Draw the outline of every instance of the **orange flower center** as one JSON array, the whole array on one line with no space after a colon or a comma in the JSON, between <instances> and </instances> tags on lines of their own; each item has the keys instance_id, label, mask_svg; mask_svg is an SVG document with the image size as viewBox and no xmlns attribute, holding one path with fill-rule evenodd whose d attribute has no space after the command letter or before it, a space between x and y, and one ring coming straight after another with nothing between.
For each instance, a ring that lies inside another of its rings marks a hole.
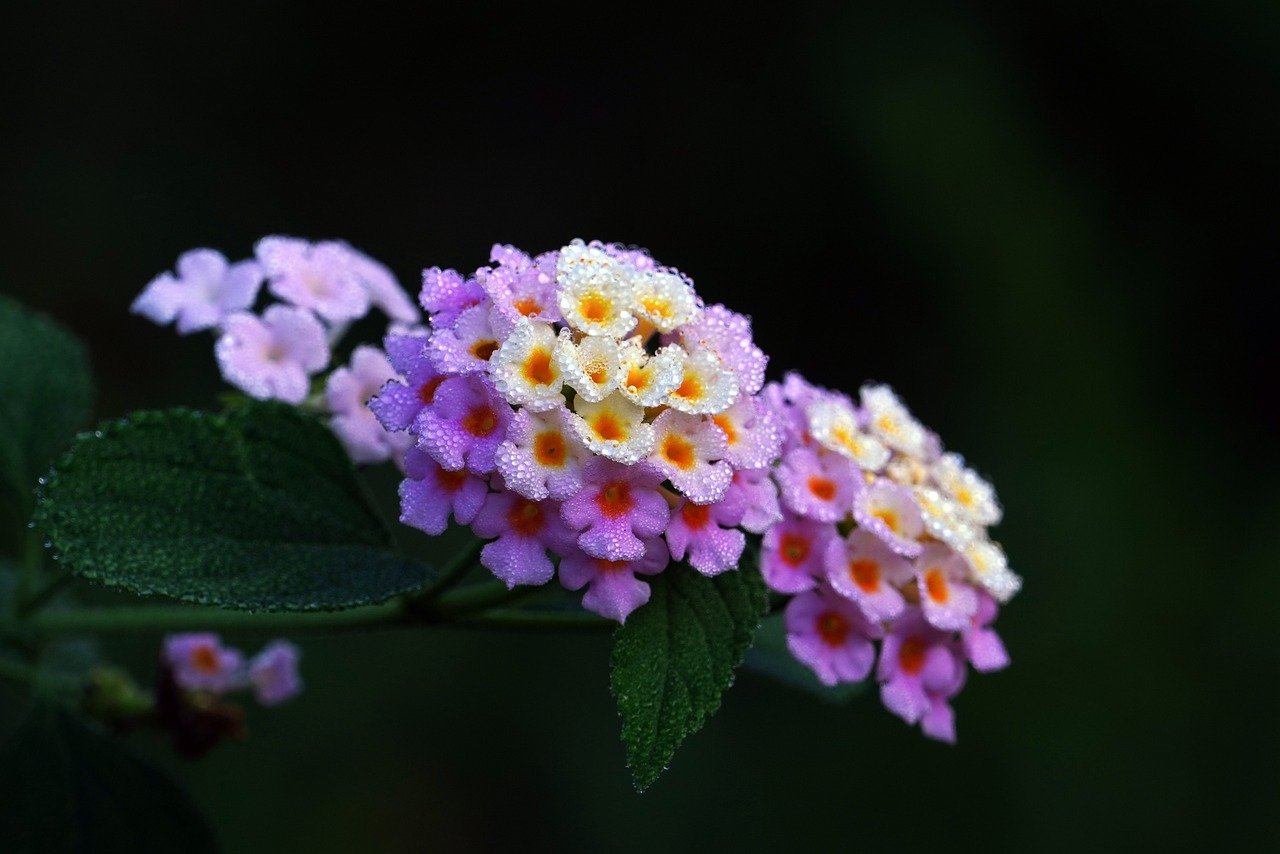
<instances>
[{"instance_id":1,"label":"orange flower center","mask_svg":"<svg viewBox=\"0 0 1280 854\"><path fill-rule=\"evenodd\" d=\"M537 300L532 297L527 296L514 301L513 306L517 312L526 317L540 314L543 310L541 305Z\"/></svg>"},{"instance_id":2,"label":"orange flower center","mask_svg":"<svg viewBox=\"0 0 1280 854\"><path fill-rule=\"evenodd\" d=\"M710 507L703 505L699 505L687 502L681 512L682 517L689 528L696 530L706 527L709 521L710 515Z\"/></svg>"},{"instance_id":3,"label":"orange flower center","mask_svg":"<svg viewBox=\"0 0 1280 854\"><path fill-rule=\"evenodd\" d=\"M606 485L601 490L596 499L597 506L606 517L616 517L624 515L630 511L633 505L633 501L630 491L630 484L625 481L617 481Z\"/></svg>"},{"instance_id":4,"label":"orange flower center","mask_svg":"<svg viewBox=\"0 0 1280 854\"><path fill-rule=\"evenodd\" d=\"M508 521L514 531L521 536L530 537L535 535L544 528L545 522L542 509L537 502L526 499L519 499L512 506L507 515Z\"/></svg>"},{"instance_id":5,"label":"orange flower center","mask_svg":"<svg viewBox=\"0 0 1280 854\"><path fill-rule=\"evenodd\" d=\"M452 471L448 471L441 468L437 470L436 477L437 484L444 490L450 493L457 492L464 483L466 476L465 470Z\"/></svg>"},{"instance_id":6,"label":"orange flower center","mask_svg":"<svg viewBox=\"0 0 1280 854\"><path fill-rule=\"evenodd\" d=\"M731 446L736 444L738 440L738 434L731 419L725 414L712 415L712 421L723 431L727 438L727 443Z\"/></svg>"},{"instance_id":7,"label":"orange flower center","mask_svg":"<svg viewBox=\"0 0 1280 854\"><path fill-rule=\"evenodd\" d=\"M191 662L195 669L202 673L209 674L216 673L219 669L219 661L216 649L210 644L202 644L193 650L191 656Z\"/></svg>"},{"instance_id":8,"label":"orange flower center","mask_svg":"<svg viewBox=\"0 0 1280 854\"><path fill-rule=\"evenodd\" d=\"M648 372L638 367L631 367L628 372L625 383L628 389L635 393L639 392L646 388L649 384L649 379Z\"/></svg>"},{"instance_id":9,"label":"orange flower center","mask_svg":"<svg viewBox=\"0 0 1280 854\"><path fill-rule=\"evenodd\" d=\"M831 480L822 476L812 475L808 480L807 484L810 491L814 496L823 501L831 501L835 498L837 490L836 484Z\"/></svg>"},{"instance_id":10,"label":"orange flower center","mask_svg":"<svg viewBox=\"0 0 1280 854\"><path fill-rule=\"evenodd\" d=\"M533 351L526 360L523 369L524 376L533 384L545 386L550 384L554 381L555 377L551 367L551 354L548 350L540 348Z\"/></svg>"},{"instance_id":11,"label":"orange flower center","mask_svg":"<svg viewBox=\"0 0 1280 854\"><path fill-rule=\"evenodd\" d=\"M847 620L837 612L828 611L821 614L817 619L817 631L823 642L832 647L840 646L845 642L850 630L850 626Z\"/></svg>"},{"instance_id":12,"label":"orange flower center","mask_svg":"<svg viewBox=\"0 0 1280 854\"><path fill-rule=\"evenodd\" d=\"M561 467L565 464L566 454L565 440L562 434L552 429L541 433L536 436L534 442L534 456L540 465L547 467Z\"/></svg>"},{"instance_id":13,"label":"orange flower center","mask_svg":"<svg viewBox=\"0 0 1280 854\"><path fill-rule=\"evenodd\" d=\"M943 572L939 569L933 568L925 572L925 588L930 598L937 603L946 603L950 597L950 591L948 582Z\"/></svg>"},{"instance_id":14,"label":"orange flower center","mask_svg":"<svg viewBox=\"0 0 1280 854\"><path fill-rule=\"evenodd\" d=\"M626 561L617 561L602 559L595 559L595 564L598 570L602 573L608 573L617 572L625 569L630 563Z\"/></svg>"},{"instance_id":15,"label":"orange flower center","mask_svg":"<svg viewBox=\"0 0 1280 854\"><path fill-rule=\"evenodd\" d=\"M665 438L662 449L663 455L676 467L686 471L692 469L696 462L694 447L691 442L680 436L672 434Z\"/></svg>"},{"instance_id":16,"label":"orange flower center","mask_svg":"<svg viewBox=\"0 0 1280 854\"><path fill-rule=\"evenodd\" d=\"M596 323L604 321L609 314L610 304L608 300L598 293L592 293L583 297L578 306L583 317L589 321Z\"/></svg>"},{"instance_id":17,"label":"orange flower center","mask_svg":"<svg viewBox=\"0 0 1280 854\"><path fill-rule=\"evenodd\" d=\"M606 412L597 416L591 426L599 438L606 441L617 441L626 438L626 432L621 422L612 414Z\"/></svg>"},{"instance_id":18,"label":"orange flower center","mask_svg":"<svg viewBox=\"0 0 1280 854\"><path fill-rule=\"evenodd\" d=\"M492 408L486 404L482 404L473 408L462 420L462 426L467 432L476 437L481 438L488 436L497 428L497 417Z\"/></svg>"},{"instance_id":19,"label":"orange flower center","mask_svg":"<svg viewBox=\"0 0 1280 854\"><path fill-rule=\"evenodd\" d=\"M919 674L924 668L927 646L921 638L913 636L903 641L899 649L898 658L899 668L905 673L913 676Z\"/></svg>"},{"instance_id":20,"label":"orange flower center","mask_svg":"<svg viewBox=\"0 0 1280 854\"><path fill-rule=\"evenodd\" d=\"M421 402L425 405L430 405L433 401L436 392L439 387L446 377L442 376L438 376L430 379L421 385L418 390L418 396Z\"/></svg>"},{"instance_id":21,"label":"orange flower center","mask_svg":"<svg viewBox=\"0 0 1280 854\"><path fill-rule=\"evenodd\" d=\"M900 518L896 512L886 509L879 509L872 512L872 515L884 522L884 523L894 535L900 533L901 527L901 523Z\"/></svg>"},{"instance_id":22,"label":"orange flower center","mask_svg":"<svg viewBox=\"0 0 1280 854\"><path fill-rule=\"evenodd\" d=\"M489 359L499 346L497 341L488 339L479 339L472 344L470 351L474 357L483 361L488 361Z\"/></svg>"},{"instance_id":23,"label":"orange flower center","mask_svg":"<svg viewBox=\"0 0 1280 854\"><path fill-rule=\"evenodd\" d=\"M703 395L702 383L696 375L689 374L684 377L682 384L673 393L674 396L687 400L695 400L699 398Z\"/></svg>"},{"instance_id":24,"label":"orange flower center","mask_svg":"<svg viewBox=\"0 0 1280 854\"><path fill-rule=\"evenodd\" d=\"M808 538L796 533L788 533L783 535L779 550L779 554L784 563L794 568L806 560L809 554L811 544Z\"/></svg>"},{"instance_id":25,"label":"orange flower center","mask_svg":"<svg viewBox=\"0 0 1280 854\"><path fill-rule=\"evenodd\" d=\"M857 559L849 562L849 576L859 588L869 594L876 592L880 586L880 570L879 565L876 561L865 559Z\"/></svg>"}]
</instances>

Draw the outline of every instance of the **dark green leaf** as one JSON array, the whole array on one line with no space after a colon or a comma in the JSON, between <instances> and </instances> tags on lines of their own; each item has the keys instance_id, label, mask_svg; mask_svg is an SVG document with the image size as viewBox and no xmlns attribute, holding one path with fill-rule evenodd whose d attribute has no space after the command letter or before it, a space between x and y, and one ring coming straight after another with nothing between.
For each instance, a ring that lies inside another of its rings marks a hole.
<instances>
[{"instance_id":1,"label":"dark green leaf","mask_svg":"<svg viewBox=\"0 0 1280 854\"><path fill-rule=\"evenodd\" d=\"M767 594L758 572L752 565L709 579L679 562L651 581L651 601L631 615L617 632L612 660L612 686L623 722L622 734L637 789L643 791L663 772L681 741L698 730L719 707L722 694L733 682L735 668L739 665L767 609Z\"/></svg>"},{"instance_id":2,"label":"dark green leaf","mask_svg":"<svg viewBox=\"0 0 1280 854\"><path fill-rule=\"evenodd\" d=\"M288 406L252 402L220 416L183 410L138 413L80 438L51 474L35 516L62 560L81 576L140 594L159 594L188 601L249 610L331 610L378 602L424 585L434 575L428 567L393 554L390 532L370 507L352 467L338 442L322 424Z\"/></svg>"},{"instance_id":3,"label":"dark green leaf","mask_svg":"<svg viewBox=\"0 0 1280 854\"><path fill-rule=\"evenodd\" d=\"M93 396L92 379L84 347L74 336L45 316L29 312L11 300L0 298L0 487L7 486L18 495L29 496L39 478L89 419Z\"/></svg>"},{"instance_id":4,"label":"dark green leaf","mask_svg":"<svg viewBox=\"0 0 1280 854\"><path fill-rule=\"evenodd\" d=\"M39 703L0 752L0 850L16 854L66 852L182 852L192 854L217 850L211 830L183 790L177 784L109 738L59 708Z\"/></svg>"},{"instance_id":5,"label":"dark green leaf","mask_svg":"<svg viewBox=\"0 0 1280 854\"><path fill-rule=\"evenodd\" d=\"M820 682L810 669L797 662L787 649L784 620L782 614L769 616L764 620L752 646L746 655L743 665L744 670L760 673L786 685L814 694L825 700L835 703L845 703L866 691L867 682L844 684L834 687L827 687Z\"/></svg>"}]
</instances>

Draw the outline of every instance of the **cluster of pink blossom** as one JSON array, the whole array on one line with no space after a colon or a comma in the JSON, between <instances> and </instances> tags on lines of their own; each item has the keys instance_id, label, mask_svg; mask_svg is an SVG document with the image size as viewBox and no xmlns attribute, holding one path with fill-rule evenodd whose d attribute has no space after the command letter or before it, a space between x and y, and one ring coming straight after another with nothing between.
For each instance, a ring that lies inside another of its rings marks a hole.
<instances>
[{"instance_id":1,"label":"cluster of pink blossom","mask_svg":"<svg viewBox=\"0 0 1280 854\"><path fill-rule=\"evenodd\" d=\"M152 280L131 306L133 311L163 325L173 323L181 335L210 330L219 335L214 350L224 379L253 398L278 400L295 405L307 403L331 414L330 425L356 463L401 460L408 444L404 437L386 434L365 404L397 372L377 347L359 346L354 350L349 366L336 368L329 376L323 392L313 394L312 379L330 366L333 349L351 323L364 317L373 307L380 310L396 325L420 324L421 316L389 269L341 241L310 242L293 237L269 236L255 244L255 258L231 264L219 251L198 248L182 254L173 273L166 272ZM253 311L265 281L269 294L276 299L259 314Z\"/></svg>"},{"instance_id":2,"label":"cluster of pink blossom","mask_svg":"<svg viewBox=\"0 0 1280 854\"><path fill-rule=\"evenodd\" d=\"M572 591L584 588L583 607L620 622L650 597L649 586L636 577L661 573L673 557L710 576L736 568L746 542L742 529L764 531L753 497L780 449L781 431L760 397L767 358L752 341L749 320L719 305L704 306L686 275L658 264L645 252L612 244L578 242L532 257L510 246L494 245L490 264L469 276L436 268L425 270L420 302L429 315L430 329L390 335L385 350L402 379L391 383L369 404L387 430L408 432L414 444L406 456L401 521L431 534L443 533L451 517L487 540L480 562L508 586L547 584L557 573L550 554L559 559L559 582Z\"/></svg>"},{"instance_id":3,"label":"cluster of pink blossom","mask_svg":"<svg viewBox=\"0 0 1280 854\"><path fill-rule=\"evenodd\" d=\"M298 669L300 653L295 645L279 639L268 644L248 662L239 650L225 646L216 633L196 632L168 636L163 643L162 660L169 669L176 684L185 691L201 692L219 696L231 691L252 688L258 702L265 706L279 705L295 697L303 688Z\"/></svg>"},{"instance_id":4,"label":"cluster of pink blossom","mask_svg":"<svg viewBox=\"0 0 1280 854\"><path fill-rule=\"evenodd\" d=\"M875 641L881 641L876 673L885 707L936 739L955 741L954 714L949 702L964 685L967 663L982 672L1004 668L1009 661L1002 643L990 626L997 614L997 603L1009 600L1021 586L999 546L988 537L987 527L1000 522L1001 510L991 486L952 453L944 453L938 437L920 424L887 386L864 386L857 402L792 375L765 388L763 395L785 429L781 458L772 475L780 500L780 516L762 537L761 572L771 590L792 596L784 611L789 649L827 685L865 680L876 661Z\"/></svg>"}]
</instances>

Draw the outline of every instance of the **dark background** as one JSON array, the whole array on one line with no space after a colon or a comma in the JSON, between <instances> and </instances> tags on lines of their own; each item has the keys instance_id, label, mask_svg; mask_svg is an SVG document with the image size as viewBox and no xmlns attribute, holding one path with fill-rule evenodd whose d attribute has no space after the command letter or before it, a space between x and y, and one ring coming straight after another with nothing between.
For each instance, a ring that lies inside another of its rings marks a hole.
<instances>
[{"instance_id":1,"label":"dark background","mask_svg":"<svg viewBox=\"0 0 1280 854\"><path fill-rule=\"evenodd\" d=\"M833 707L746 676L649 794L631 792L606 681L608 638L423 633L305 639L307 692L290 707L252 714L253 739L178 768L232 850L770 850L881 849L1265 848L1280 844L1275 610L1280 588L1275 316L1261 301L1279 280L1280 6L1269 2L926 4L893 2L802 4L617 15L484 4L391 12L368 4L323 16L306 3L7 4L0 32L0 289L60 318L91 345L105 418L144 406L213 405L220 389L207 336L181 340L126 313L132 295L187 248L206 244L240 257L266 232L345 238L391 265L411 289L423 265L477 267L495 240L540 252L576 236L639 243L694 276L703 295L751 314L776 376L787 366L850 391L869 378L891 382L926 422L996 482L1008 512L998 532L1027 586L999 623L1016 665L972 680L958 700L960 745L932 744L881 709L874 696ZM146 679L153 639L108 647ZM139 736L138 748L163 758L163 747Z\"/></svg>"}]
</instances>

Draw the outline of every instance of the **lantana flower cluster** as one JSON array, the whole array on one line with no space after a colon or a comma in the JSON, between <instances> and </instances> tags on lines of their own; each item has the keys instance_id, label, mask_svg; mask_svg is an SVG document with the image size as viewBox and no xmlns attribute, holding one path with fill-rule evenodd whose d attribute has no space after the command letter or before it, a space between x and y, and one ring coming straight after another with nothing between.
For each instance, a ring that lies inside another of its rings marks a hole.
<instances>
[{"instance_id":1,"label":"lantana flower cluster","mask_svg":"<svg viewBox=\"0 0 1280 854\"><path fill-rule=\"evenodd\" d=\"M426 269L420 298L431 328L388 336L385 353L403 378L387 385L369 405L388 431L408 433L413 443L405 458L401 521L433 535L442 533L451 519L490 541L482 550L479 561L508 586L545 584L557 576L567 590L585 589L583 607L620 622L650 597L649 586L638 577L660 574L673 559L686 561L699 573L714 575L737 567L747 539L742 529L762 531L762 518L750 517L752 477L765 480L781 444L781 430L760 396L767 358L753 343L749 319L720 305L704 305L688 276L655 262L646 252L617 245L576 241L533 257L511 246L494 245L489 265L469 276L437 268Z\"/></svg>"},{"instance_id":2,"label":"lantana flower cluster","mask_svg":"<svg viewBox=\"0 0 1280 854\"><path fill-rule=\"evenodd\" d=\"M301 654L296 646L284 640L271 641L253 658L247 660L240 650L225 646L218 635L206 632L192 632L166 636L162 646L162 661L169 670L176 685L183 690L219 696L243 689L252 689L258 702L265 706L275 706L292 699L303 689L298 669Z\"/></svg>"},{"instance_id":3,"label":"lantana flower cluster","mask_svg":"<svg viewBox=\"0 0 1280 854\"><path fill-rule=\"evenodd\" d=\"M311 242L293 237L269 236L257 241L253 258L232 263L221 253L211 249L192 249L179 258L174 272L166 272L153 279L133 303L132 310L162 325L173 324L182 336L207 330L216 333L215 355L224 379L250 397L299 405L308 403L330 414L331 427L356 463L400 462L408 445L407 438L384 431L365 403L397 373L379 347L356 346L348 365L334 369L320 389L312 381L331 367L332 351L350 325L376 308L386 315L394 328L421 323L421 314L388 268L341 241ZM270 300L257 312L264 286Z\"/></svg>"},{"instance_id":4,"label":"lantana flower cluster","mask_svg":"<svg viewBox=\"0 0 1280 854\"><path fill-rule=\"evenodd\" d=\"M990 484L943 447L937 436L919 423L887 385L864 386L856 403L846 395L813 386L796 373L766 387L763 395L783 426L782 456L772 475L780 500L780 519L765 532L760 569L769 588L791 597L785 610L788 649L826 685L862 681L874 668L886 708L938 740L955 741L954 713L949 702L964 685L968 664L981 673L1001 669L1010 661L999 637L991 627L1000 604L1009 600L1022 584L987 529L1000 521L1002 511Z\"/></svg>"}]
</instances>

